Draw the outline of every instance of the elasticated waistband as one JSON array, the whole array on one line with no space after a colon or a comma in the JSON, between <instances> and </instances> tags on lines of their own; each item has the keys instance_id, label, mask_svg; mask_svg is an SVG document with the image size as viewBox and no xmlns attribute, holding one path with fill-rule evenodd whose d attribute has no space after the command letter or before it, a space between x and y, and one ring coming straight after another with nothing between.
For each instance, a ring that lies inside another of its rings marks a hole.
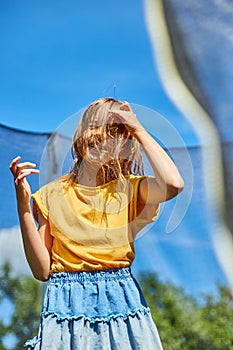
<instances>
[{"instance_id":1,"label":"elasticated waistband","mask_svg":"<svg viewBox=\"0 0 233 350\"><path fill-rule=\"evenodd\" d=\"M50 283L69 282L81 282L88 281L92 282L104 280L104 281L111 280L118 280L132 277L131 269L130 267L126 267L126 268L115 269L111 270L92 271L70 272L61 272L52 274L49 281Z\"/></svg>"}]
</instances>

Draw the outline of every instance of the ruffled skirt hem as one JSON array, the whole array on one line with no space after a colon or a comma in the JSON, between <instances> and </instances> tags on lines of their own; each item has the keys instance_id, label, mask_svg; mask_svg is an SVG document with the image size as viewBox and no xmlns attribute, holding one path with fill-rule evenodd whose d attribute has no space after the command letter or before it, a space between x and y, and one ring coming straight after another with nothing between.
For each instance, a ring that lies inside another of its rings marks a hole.
<instances>
[{"instance_id":1,"label":"ruffled skirt hem","mask_svg":"<svg viewBox=\"0 0 233 350\"><path fill-rule=\"evenodd\" d=\"M90 320L86 317L71 317L61 318L54 314L43 315L38 336L28 340L25 344L26 350L66 350L70 349L75 350L163 350L160 340L155 324L154 324L149 310L141 310L127 316L123 315L119 315L111 318L107 321L98 319L94 323L94 319Z\"/></svg>"}]
</instances>

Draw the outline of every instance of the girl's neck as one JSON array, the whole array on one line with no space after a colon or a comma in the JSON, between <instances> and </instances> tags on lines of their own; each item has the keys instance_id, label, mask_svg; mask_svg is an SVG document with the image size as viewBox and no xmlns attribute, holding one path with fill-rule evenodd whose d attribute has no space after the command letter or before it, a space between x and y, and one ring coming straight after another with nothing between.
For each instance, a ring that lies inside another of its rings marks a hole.
<instances>
[{"instance_id":1,"label":"girl's neck","mask_svg":"<svg viewBox=\"0 0 233 350\"><path fill-rule=\"evenodd\" d=\"M93 187L99 186L103 184L103 180L102 182L98 175L97 169L96 169L85 164L82 164L79 174L80 174L78 177L78 183L81 185Z\"/></svg>"}]
</instances>

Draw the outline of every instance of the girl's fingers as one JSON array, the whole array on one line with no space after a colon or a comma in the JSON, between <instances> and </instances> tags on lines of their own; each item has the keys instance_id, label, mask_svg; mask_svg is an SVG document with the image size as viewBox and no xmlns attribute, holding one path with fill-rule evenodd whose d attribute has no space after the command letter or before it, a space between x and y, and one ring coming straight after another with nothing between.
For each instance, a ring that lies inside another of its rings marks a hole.
<instances>
[{"instance_id":1,"label":"girl's fingers","mask_svg":"<svg viewBox=\"0 0 233 350\"><path fill-rule=\"evenodd\" d=\"M19 164L18 163L17 167L19 170L20 171L23 169L28 168L32 168L36 167L36 164L31 162L24 162Z\"/></svg>"},{"instance_id":2,"label":"girl's fingers","mask_svg":"<svg viewBox=\"0 0 233 350\"><path fill-rule=\"evenodd\" d=\"M19 175L18 174L17 179L21 179L28 176L28 175L33 174L38 174L39 172L39 170L35 169L29 169L21 171Z\"/></svg>"},{"instance_id":3,"label":"girl's fingers","mask_svg":"<svg viewBox=\"0 0 233 350\"><path fill-rule=\"evenodd\" d=\"M24 179L28 176L32 174L38 174L39 172L39 170L35 169L29 169L21 171L21 173L17 176L15 180L15 184L18 185L18 183Z\"/></svg>"},{"instance_id":4,"label":"girl's fingers","mask_svg":"<svg viewBox=\"0 0 233 350\"><path fill-rule=\"evenodd\" d=\"M128 120L127 116L128 118L130 113L131 113L130 111L122 110L109 110L109 115L110 113L111 117L115 117L116 119L116 117L121 120L121 121L126 122L127 118Z\"/></svg>"},{"instance_id":5,"label":"girl's fingers","mask_svg":"<svg viewBox=\"0 0 233 350\"><path fill-rule=\"evenodd\" d=\"M32 173L33 174L38 174L39 173L39 169L22 169L21 173L28 172Z\"/></svg>"},{"instance_id":6,"label":"girl's fingers","mask_svg":"<svg viewBox=\"0 0 233 350\"><path fill-rule=\"evenodd\" d=\"M20 161L21 157L19 156L17 156L17 157L13 159L9 167L12 173L15 175L17 167L17 163Z\"/></svg>"},{"instance_id":7,"label":"girl's fingers","mask_svg":"<svg viewBox=\"0 0 233 350\"><path fill-rule=\"evenodd\" d=\"M120 110L131 111L131 109L128 103L128 101L127 103L126 101L122 103L120 107Z\"/></svg>"},{"instance_id":8,"label":"girl's fingers","mask_svg":"<svg viewBox=\"0 0 233 350\"><path fill-rule=\"evenodd\" d=\"M130 110L109 110L109 111L111 118L114 118L114 120L120 119L120 122L124 123L127 127L127 125L130 126L132 125L133 127L137 125L139 125L139 121L137 119L136 115Z\"/></svg>"},{"instance_id":9,"label":"girl's fingers","mask_svg":"<svg viewBox=\"0 0 233 350\"><path fill-rule=\"evenodd\" d=\"M17 163L20 161L21 157L19 156L15 158L14 158L9 167L11 171L15 178L19 176L25 169L27 170L29 168L35 168L36 166L36 164L31 162L27 162ZM39 172L39 170L37 170L33 169L36 171L30 172L35 174Z\"/></svg>"}]
</instances>

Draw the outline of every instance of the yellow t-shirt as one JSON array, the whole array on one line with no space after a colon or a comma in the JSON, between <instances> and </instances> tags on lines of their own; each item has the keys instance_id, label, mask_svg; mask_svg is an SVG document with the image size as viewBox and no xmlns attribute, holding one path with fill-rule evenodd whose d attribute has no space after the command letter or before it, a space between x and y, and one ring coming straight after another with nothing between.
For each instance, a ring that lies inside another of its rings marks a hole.
<instances>
[{"instance_id":1,"label":"yellow t-shirt","mask_svg":"<svg viewBox=\"0 0 233 350\"><path fill-rule=\"evenodd\" d=\"M138 189L140 181L146 177L130 175L125 181L124 185L119 181L115 180L100 186L94 187L90 187L77 184L67 184L66 176L57 179L42 187L32 196L34 203L34 216L37 217L37 213L35 209L39 208L43 216L49 221L50 227L50 232L53 238L52 251L52 258L51 273L67 271L86 271L121 268L126 267L131 265L135 255L133 241L138 232L147 224L153 221L157 218L159 210L157 205L141 205L138 202Z\"/></svg>"}]
</instances>

